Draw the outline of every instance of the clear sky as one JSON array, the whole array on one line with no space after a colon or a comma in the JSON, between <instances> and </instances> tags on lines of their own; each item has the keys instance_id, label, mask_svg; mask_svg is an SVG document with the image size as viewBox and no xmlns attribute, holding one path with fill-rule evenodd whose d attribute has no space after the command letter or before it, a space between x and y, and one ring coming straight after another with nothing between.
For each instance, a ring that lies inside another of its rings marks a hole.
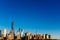
<instances>
[{"instance_id":1,"label":"clear sky","mask_svg":"<svg viewBox=\"0 0 60 40\"><path fill-rule=\"evenodd\" d=\"M38 33L43 34L47 33L50 34L55 38L60 38L60 1L58 0L0 0L0 28L2 31L5 27L9 32L11 29L11 22L14 21L15 25L14 24L15 29L15 33L17 31L20 26L21 30L22 28L26 31L24 32L30 31L28 32L35 33L37 30Z\"/></svg>"}]
</instances>

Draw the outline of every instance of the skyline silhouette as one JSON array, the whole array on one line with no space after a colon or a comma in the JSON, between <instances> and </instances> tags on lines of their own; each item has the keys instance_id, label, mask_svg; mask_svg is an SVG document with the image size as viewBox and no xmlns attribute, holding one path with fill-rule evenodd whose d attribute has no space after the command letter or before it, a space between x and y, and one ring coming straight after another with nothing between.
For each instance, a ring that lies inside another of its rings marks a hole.
<instances>
[{"instance_id":1,"label":"skyline silhouette","mask_svg":"<svg viewBox=\"0 0 60 40\"><path fill-rule=\"evenodd\" d=\"M34 33L37 31L39 34L47 34L45 33L50 34L53 36L55 37L53 38L60 38L60 31L59 33L60 29L60 1L58 0L0 0L0 28L1 30L5 28L9 31L10 29L11 31L11 23L13 20L15 24L14 25L15 28L13 29L17 32L16 30L18 30L18 28L24 29L26 33L28 31Z\"/></svg>"}]
</instances>

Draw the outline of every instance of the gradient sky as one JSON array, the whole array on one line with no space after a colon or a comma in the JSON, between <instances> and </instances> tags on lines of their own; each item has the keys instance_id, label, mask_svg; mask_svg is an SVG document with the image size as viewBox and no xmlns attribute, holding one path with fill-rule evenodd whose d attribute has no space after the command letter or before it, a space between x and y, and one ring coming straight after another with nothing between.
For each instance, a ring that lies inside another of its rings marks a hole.
<instances>
[{"instance_id":1,"label":"gradient sky","mask_svg":"<svg viewBox=\"0 0 60 40\"><path fill-rule=\"evenodd\" d=\"M28 32L35 33L37 30L38 33L43 34L47 33L52 35L54 39L55 38L60 38L60 1L58 0L0 0L0 28L2 31L5 27L9 32L11 29L11 22L14 21L15 32L17 32L17 31L20 26L21 30L22 28L26 31L24 32L30 31Z\"/></svg>"}]
</instances>

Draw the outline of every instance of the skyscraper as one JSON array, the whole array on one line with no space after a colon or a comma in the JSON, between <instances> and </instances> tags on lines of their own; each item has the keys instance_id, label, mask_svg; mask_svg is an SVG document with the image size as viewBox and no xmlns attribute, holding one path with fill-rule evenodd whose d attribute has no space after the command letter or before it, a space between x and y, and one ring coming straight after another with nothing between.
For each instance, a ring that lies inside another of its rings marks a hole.
<instances>
[{"instance_id":1,"label":"skyscraper","mask_svg":"<svg viewBox=\"0 0 60 40\"><path fill-rule=\"evenodd\" d=\"M12 30L11 31L14 36L14 21L12 21L12 25L11 28Z\"/></svg>"},{"instance_id":2,"label":"skyscraper","mask_svg":"<svg viewBox=\"0 0 60 40\"><path fill-rule=\"evenodd\" d=\"M5 28L2 32L3 37L6 37L7 31Z\"/></svg>"},{"instance_id":3,"label":"skyscraper","mask_svg":"<svg viewBox=\"0 0 60 40\"><path fill-rule=\"evenodd\" d=\"M8 30L4 29L4 37L6 37L7 31Z\"/></svg>"},{"instance_id":4,"label":"skyscraper","mask_svg":"<svg viewBox=\"0 0 60 40\"><path fill-rule=\"evenodd\" d=\"M20 40L21 38L20 31L20 27L19 30L17 32L17 40Z\"/></svg>"},{"instance_id":5,"label":"skyscraper","mask_svg":"<svg viewBox=\"0 0 60 40\"><path fill-rule=\"evenodd\" d=\"M24 35L24 30L22 28L21 33L21 37L25 36Z\"/></svg>"},{"instance_id":6,"label":"skyscraper","mask_svg":"<svg viewBox=\"0 0 60 40\"><path fill-rule=\"evenodd\" d=\"M48 39L48 34L45 34L45 39Z\"/></svg>"},{"instance_id":7,"label":"skyscraper","mask_svg":"<svg viewBox=\"0 0 60 40\"><path fill-rule=\"evenodd\" d=\"M14 32L14 22L12 20L11 30L8 36L8 39L14 40L14 35L15 37Z\"/></svg>"},{"instance_id":8,"label":"skyscraper","mask_svg":"<svg viewBox=\"0 0 60 40\"><path fill-rule=\"evenodd\" d=\"M49 39L51 39L51 35L47 35L49 36Z\"/></svg>"},{"instance_id":9,"label":"skyscraper","mask_svg":"<svg viewBox=\"0 0 60 40\"><path fill-rule=\"evenodd\" d=\"M0 37L1 35L1 29L0 31Z\"/></svg>"},{"instance_id":10,"label":"skyscraper","mask_svg":"<svg viewBox=\"0 0 60 40\"><path fill-rule=\"evenodd\" d=\"M12 22L12 30L14 30L14 22Z\"/></svg>"}]
</instances>

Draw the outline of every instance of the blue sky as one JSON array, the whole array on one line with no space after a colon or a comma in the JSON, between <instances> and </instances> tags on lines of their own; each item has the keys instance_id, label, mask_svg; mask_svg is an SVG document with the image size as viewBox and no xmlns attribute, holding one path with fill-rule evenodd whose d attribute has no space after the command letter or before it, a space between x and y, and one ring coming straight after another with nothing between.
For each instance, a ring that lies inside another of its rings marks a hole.
<instances>
[{"instance_id":1,"label":"blue sky","mask_svg":"<svg viewBox=\"0 0 60 40\"><path fill-rule=\"evenodd\" d=\"M11 29L11 22L14 21L15 25L14 24L15 30L16 32L20 26L21 30L23 28L25 31L26 33L28 31L34 33L37 31L38 33L43 34L47 33L50 34L55 38L59 38L60 36L60 31L59 33L60 29L60 1L58 0L0 0L0 29L3 30L5 28L10 31Z\"/></svg>"}]
</instances>

